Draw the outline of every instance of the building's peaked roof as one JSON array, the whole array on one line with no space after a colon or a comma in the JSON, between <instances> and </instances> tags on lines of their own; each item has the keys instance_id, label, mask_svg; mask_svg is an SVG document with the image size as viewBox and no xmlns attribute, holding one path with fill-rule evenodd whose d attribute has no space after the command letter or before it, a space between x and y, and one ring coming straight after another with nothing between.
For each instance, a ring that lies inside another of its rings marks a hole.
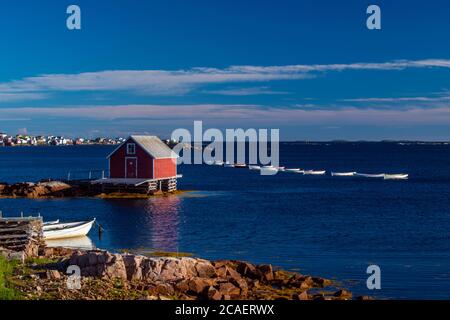
<instances>
[{"instance_id":1,"label":"building's peaked roof","mask_svg":"<svg viewBox=\"0 0 450 320\"><path fill-rule=\"evenodd\" d=\"M108 158L118 150L124 144L131 139L137 144L146 152L155 159L172 158L176 158L179 156L175 152L156 136L144 135L131 135L128 139L112 152L108 157Z\"/></svg>"}]
</instances>

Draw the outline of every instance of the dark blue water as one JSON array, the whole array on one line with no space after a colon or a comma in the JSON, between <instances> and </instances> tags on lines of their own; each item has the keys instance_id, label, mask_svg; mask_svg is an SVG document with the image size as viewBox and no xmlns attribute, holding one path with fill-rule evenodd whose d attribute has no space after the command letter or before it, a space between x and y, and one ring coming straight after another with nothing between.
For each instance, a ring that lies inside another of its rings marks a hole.
<instances>
[{"instance_id":1,"label":"dark blue water","mask_svg":"<svg viewBox=\"0 0 450 320\"><path fill-rule=\"evenodd\" d=\"M234 169L202 165L180 166L179 171L185 176L179 180L179 188L199 191L181 196L159 197L147 200L55 199L50 200L0 199L0 209L7 215L16 215L23 211L28 214L40 213L47 219L77 220L95 216L107 231L100 241L94 232L91 237L98 247L110 249L133 248L151 248L159 250L191 252L202 257L243 259L258 263L267 263L302 272L338 279L357 294L368 294L383 298L411 298L450 299L450 145L414 145L406 146L384 143L310 145L286 144L281 145L281 163L285 166L342 171L409 173L411 178L406 181L386 181L373 179L302 176L297 174L281 173L275 176L262 176L244 169ZM0 148L0 181L32 181L49 177L65 177L69 170L103 169L107 167L105 156L114 148L107 146L72 147ZM365 288L366 269L369 264L379 264L382 273L381 290L370 291Z\"/></svg>"}]
</instances>

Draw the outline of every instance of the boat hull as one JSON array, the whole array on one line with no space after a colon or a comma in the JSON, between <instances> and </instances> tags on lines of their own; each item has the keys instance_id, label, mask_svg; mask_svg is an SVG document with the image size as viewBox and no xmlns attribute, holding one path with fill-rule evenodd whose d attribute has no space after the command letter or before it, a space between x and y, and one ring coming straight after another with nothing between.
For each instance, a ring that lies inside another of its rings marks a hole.
<instances>
[{"instance_id":1,"label":"boat hull","mask_svg":"<svg viewBox=\"0 0 450 320\"><path fill-rule=\"evenodd\" d=\"M43 233L45 240L62 239L86 236L89 232L94 224L95 220L90 221L82 223L74 224L57 224L48 226L52 228L44 228Z\"/></svg>"},{"instance_id":2,"label":"boat hull","mask_svg":"<svg viewBox=\"0 0 450 320\"><path fill-rule=\"evenodd\" d=\"M350 177L355 175L357 173L355 172L332 172L331 174L332 176L341 177Z\"/></svg>"}]
</instances>

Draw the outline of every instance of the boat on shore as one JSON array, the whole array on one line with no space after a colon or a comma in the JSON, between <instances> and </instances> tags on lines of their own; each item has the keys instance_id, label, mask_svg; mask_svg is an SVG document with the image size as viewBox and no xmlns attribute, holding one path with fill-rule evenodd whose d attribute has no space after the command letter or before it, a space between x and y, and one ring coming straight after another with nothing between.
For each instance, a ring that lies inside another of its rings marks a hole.
<instances>
[{"instance_id":1,"label":"boat on shore","mask_svg":"<svg viewBox=\"0 0 450 320\"><path fill-rule=\"evenodd\" d=\"M305 175L324 175L326 174L326 170L306 170L302 173Z\"/></svg>"},{"instance_id":2,"label":"boat on shore","mask_svg":"<svg viewBox=\"0 0 450 320\"><path fill-rule=\"evenodd\" d=\"M356 172L331 172L331 176L342 177L346 177L355 176Z\"/></svg>"},{"instance_id":3,"label":"boat on shore","mask_svg":"<svg viewBox=\"0 0 450 320\"><path fill-rule=\"evenodd\" d=\"M404 180L409 178L409 174L385 174L384 176L384 180Z\"/></svg>"},{"instance_id":4,"label":"boat on shore","mask_svg":"<svg viewBox=\"0 0 450 320\"><path fill-rule=\"evenodd\" d=\"M71 238L85 236L89 233L96 220L94 219L89 221L74 222L66 223L58 223L43 225L43 235L45 240Z\"/></svg>"},{"instance_id":5,"label":"boat on shore","mask_svg":"<svg viewBox=\"0 0 450 320\"><path fill-rule=\"evenodd\" d=\"M358 177L375 178L384 178L385 174L384 173L378 174L374 174L358 173L357 172L353 175Z\"/></svg>"}]
</instances>

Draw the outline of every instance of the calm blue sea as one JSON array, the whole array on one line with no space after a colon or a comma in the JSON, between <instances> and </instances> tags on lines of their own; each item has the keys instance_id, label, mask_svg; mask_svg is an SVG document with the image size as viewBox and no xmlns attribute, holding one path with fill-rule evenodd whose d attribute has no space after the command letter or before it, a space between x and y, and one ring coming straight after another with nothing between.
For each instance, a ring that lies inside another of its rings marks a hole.
<instances>
[{"instance_id":1,"label":"calm blue sea","mask_svg":"<svg viewBox=\"0 0 450 320\"><path fill-rule=\"evenodd\" d=\"M22 211L28 214L40 213L47 219L78 220L95 216L106 230L100 240L94 231L90 237L98 247L116 250L124 248L150 248L160 250L190 252L201 257L213 259L242 259L257 263L269 263L296 271L337 279L358 294L368 294L383 298L411 298L450 299L450 273L450 145L401 145L389 143L320 144L305 145L285 142L281 147L281 164L290 167L378 173L410 173L410 179L406 181L386 181L373 179L322 177L283 173L273 176L262 176L245 169L235 169L203 165L183 165L178 169L184 176L179 182L179 188L198 191L180 196L158 197L148 200L55 199L50 200L0 199L0 208L6 216L18 215ZM14 182L66 177L69 170L107 169L106 157L113 147L107 146L84 146L80 147L48 147L0 148L0 181ZM368 291L365 286L367 265L376 264L381 267L381 291Z\"/></svg>"}]
</instances>

